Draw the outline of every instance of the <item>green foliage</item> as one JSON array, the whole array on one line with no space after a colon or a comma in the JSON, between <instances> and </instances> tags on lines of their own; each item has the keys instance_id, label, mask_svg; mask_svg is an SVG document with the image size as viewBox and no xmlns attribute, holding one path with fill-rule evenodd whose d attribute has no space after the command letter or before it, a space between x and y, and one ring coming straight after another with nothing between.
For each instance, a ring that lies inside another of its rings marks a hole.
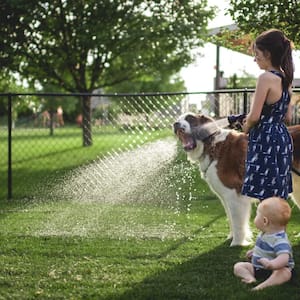
<instances>
[{"instance_id":1,"label":"green foliage","mask_svg":"<svg viewBox=\"0 0 300 300\"><path fill-rule=\"evenodd\" d=\"M38 105L39 100L37 96L31 95L24 96L14 97L12 101L12 117L13 121L17 120L19 116L26 114L32 115L33 112L35 112ZM0 75L0 93L8 93L13 91L17 93L31 93L32 89L29 87L25 87L13 76L5 73ZM7 115L8 111L8 96L2 96L0 99L0 116Z\"/></svg>"},{"instance_id":2,"label":"green foliage","mask_svg":"<svg viewBox=\"0 0 300 300\"><path fill-rule=\"evenodd\" d=\"M113 87L107 88L106 92L127 93L154 92L152 91L167 92L177 92L185 90L184 81L178 76L180 75L170 76L170 73L164 74L158 70L155 74L147 74L131 81L126 81L119 84Z\"/></svg>"},{"instance_id":3,"label":"green foliage","mask_svg":"<svg viewBox=\"0 0 300 300\"><path fill-rule=\"evenodd\" d=\"M220 32L217 34L213 35L208 38L209 41L220 46L222 46L231 50L240 52L244 54L250 54L251 52L251 46L252 42L255 37L255 33L246 31L246 33L242 30L241 29L237 29L231 30L227 28L221 28Z\"/></svg>"},{"instance_id":4,"label":"green foliage","mask_svg":"<svg viewBox=\"0 0 300 300\"><path fill-rule=\"evenodd\" d=\"M228 80L226 88L238 89L239 88L255 88L256 82L256 77L244 71L244 73L243 75L239 77L235 74L232 75L234 76L229 77Z\"/></svg>"},{"instance_id":5,"label":"green foliage","mask_svg":"<svg viewBox=\"0 0 300 300\"><path fill-rule=\"evenodd\" d=\"M15 1L3 0L0 6L0 33L1 37L0 64L2 68L21 73L22 77L45 84L52 84L70 92L92 92L95 88L113 86L125 81L129 82L148 74L168 73L170 75L176 74L183 66L191 62L192 58L190 52L192 48L202 45L208 20L213 17L213 11L207 8L207 1L168 1L164 0L156 1L132 0L128 1L94 0L83 1L71 0L66 1L56 0L38 0L34 1L22 0Z\"/></svg>"},{"instance_id":6,"label":"green foliage","mask_svg":"<svg viewBox=\"0 0 300 300\"><path fill-rule=\"evenodd\" d=\"M300 34L299 30L300 24L300 8L299 1L293 0L275 0L271 1L267 0L230 0L230 7L228 11L241 30L245 33L249 33L250 32L256 34L260 33L265 30L272 28L276 28L282 30L295 44L296 48L300 48Z\"/></svg>"}]
</instances>

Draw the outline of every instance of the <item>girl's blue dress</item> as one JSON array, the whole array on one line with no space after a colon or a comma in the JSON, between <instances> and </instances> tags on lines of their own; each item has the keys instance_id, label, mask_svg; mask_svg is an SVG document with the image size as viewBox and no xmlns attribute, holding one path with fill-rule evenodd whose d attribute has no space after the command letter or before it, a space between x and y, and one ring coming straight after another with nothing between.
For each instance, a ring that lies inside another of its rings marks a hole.
<instances>
[{"instance_id":1,"label":"girl's blue dress","mask_svg":"<svg viewBox=\"0 0 300 300\"><path fill-rule=\"evenodd\" d=\"M242 190L242 194L261 200L263 200L269 197L276 196L286 199L288 198L288 194L292 192L292 179L291 172L293 147L292 143L292 139L284 123L284 118L287 111L290 100L290 96L287 90L283 90L281 98L275 103L271 105L264 104L259 122L250 130L249 135L248 149L246 161L246 170L244 182ZM283 76L278 72L272 70L271 72L281 77Z\"/></svg>"}]
</instances>

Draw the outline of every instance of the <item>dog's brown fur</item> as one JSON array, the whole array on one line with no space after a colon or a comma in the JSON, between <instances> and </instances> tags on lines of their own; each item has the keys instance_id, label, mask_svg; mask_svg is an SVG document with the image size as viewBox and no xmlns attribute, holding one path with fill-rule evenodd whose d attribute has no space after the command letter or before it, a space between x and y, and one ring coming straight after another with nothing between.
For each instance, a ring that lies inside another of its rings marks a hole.
<instances>
[{"instance_id":1,"label":"dog's brown fur","mask_svg":"<svg viewBox=\"0 0 300 300\"><path fill-rule=\"evenodd\" d=\"M217 157L218 161L217 167L218 171L218 175L221 180L227 187L236 189L239 193L241 191L243 182L243 178L245 170L245 166L244 162L246 157L247 145L247 135L233 132L227 136L227 138L224 142L220 142L223 144L222 150ZM231 165L228 169L228 162ZM216 145L217 149L219 147Z\"/></svg>"},{"instance_id":2,"label":"dog's brown fur","mask_svg":"<svg viewBox=\"0 0 300 300\"><path fill-rule=\"evenodd\" d=\"M294 201L300 209L300 176L296 174L296 173L300 174L300 125L295 125L293 126L289 126L288 128L293 140L294 151L293 152L293 168L296 172L294 172L293 173L293 194L292 196Z\"/></svg>"},{"instance_id":3,"label":"dog's brown fur","mask_svg":"<svg viewBox=\"0 0 300 300\"><path fill-rule=\"evenodd\" d=\"M292 126L289 126L288 128L291 135L293 139L294 152L293 153L293 167L300 172L300 125L296 125Z\"/></svg>"}]
</instances>

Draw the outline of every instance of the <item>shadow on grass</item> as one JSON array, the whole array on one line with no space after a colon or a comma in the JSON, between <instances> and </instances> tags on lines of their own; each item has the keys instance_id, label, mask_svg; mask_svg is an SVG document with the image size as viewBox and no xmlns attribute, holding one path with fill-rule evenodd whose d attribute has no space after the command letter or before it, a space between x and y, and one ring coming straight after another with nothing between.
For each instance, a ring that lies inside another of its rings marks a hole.
<instances>
[{"instance_id":1,"label":"shadow on grass","mask_svg":"<svg viewBox=\"0 0 300 300\"><path fill-rule=\"evenodd\" d=\"M138 299L188 299L232 299L232 294L225 290L232 285L233 278L232 269L233 265L236 261L242 249L239 247L229 248L229 241L212 250L199 256L180 264L169 265L169 268L159 273L154 274L132 287L121 296L114 298L119 300Z\"/></svg>"},{"instance_id":2,"label":"shadow on grass","mask_svg":"<svg viewBox=\"0 0 300 300\"><path fill-rule=\"evenodd\" d=\"M83 149L83 146L81 144L80 146L76 146L67 148L62 150L56 150L55 148L53 152L52 152L41 154L37 154L32 156L25 159L18 159L14 160L14 164L20 163L24 163L34 161L41 159L57 156L63 154L65 154L71 151L82 149Z\"/></svg>"},{"instance_id":3,"label":"shadow on grass","mask_svg":"<svg viewBox=\"0 0 300 300\"><path fill-rule=\"evenodd\" d=\"M189 237L183 237L177 241L170 247L163 252L159 254L159 257L166 257L174 251L175 251L184 244L189 242ZM204 229L208 228L218 220L224 217L224 216L225 215L221 214L212 219L204 225L202 226L198 229L194 231L193 231L192 235L195 236L199 235ZM228 244L230 243L228 240Z\"/></svg>"},{"instance_id":4,"label":"shadow on grass","mask_svg":"<svg viewBox=\"0 0 300 300\"><path fill-rule=\"evenodd\" d=\"M177 241L164 251L156 254L156 258L162 261L165 266L165 260L168 261L164 270L146 278L141 282L130 287L126 292L119 296L106 298L109 299L126 300L131 299L155 300L159 299L163 300L180 299L224 299L224 294L230 300L224 292L225 287L232 285L233 275L232 271L233 265L237 260L243 250L243 247L229 247L231 241L229 240L223 243L212 250L204 253L189 260L182 262L170 262L170 258L172 254L185 248L186 244L191 242L188 237L183 237ZM207 245L209 238L203 240L203 236L201 237L203 230L216 223L219 219L224 217L224 213L217 215L198 229L194 231L192 235L199 237L199 242Z\"/></svg>"},{"instance_id":5,"label":"shadow on grass","mask_svg":"<svg viewBox=\"0 0 300 300\"><path fill-rule=\"evenodd\" d=\"M296 275L293 281L281 286L273 287L254 293L250 289L254 286L248 286L240 282L240 280L233 275L233 266L237 261L241 261L241 256L243 256L246 249L242 247L229 247L229 241L226 242L213 249L213 250L180 264L176 264L172 265L167 269L146 278L141 282L133 286L120 296L109 298L121 300L135 299L152 300L165 299L169 300L176 299L180 300L189 299L240 299L270 299L274 300L278 299L299 299L300 285L299 277L300 271L300 265L296 265ZM297 255L296 260L300 262L300 245L295 245L294 250Z\"/></svg>"}]
</instances>

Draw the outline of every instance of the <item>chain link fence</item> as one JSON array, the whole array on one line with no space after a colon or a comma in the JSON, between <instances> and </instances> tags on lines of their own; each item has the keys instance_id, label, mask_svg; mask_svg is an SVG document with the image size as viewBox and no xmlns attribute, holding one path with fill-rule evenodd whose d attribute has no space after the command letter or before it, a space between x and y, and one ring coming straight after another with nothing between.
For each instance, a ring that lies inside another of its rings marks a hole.
<instances>
[{"instance_id":1,"label":"chain link fence","mask_svg":"<svg viewBox=\"0 0 300 300\"><path fill-rule=\"evenodd\" d=\"M203 93L171 93L137 94L6 94L0 94L0 149L1 153L0 164L0 198L30 199L35 198L64 197L65 179L67 174L79 170L76 176L81 178L81 184L71 186L70 182L76 178L69 175L69 194L74 197L79 194L89 197L93 191L99 193L107 182L117 180L122 184L122 177L137 176L130 184L136 184L138 175L134 163L130 165L129 157L140 156L144 163L148 161L159 166L165 158L160 158L159 153L164 151L173 156L173 150L165 149L166 145L176 143L172 129L172 125L179 115L188 111L199 112L218 118L233 114L242 113L249 110L249 105L253 90L226 90L217 92ZM294 122L299 123L299 97L295 101ZM92 175L89 169L92 164L97 164L96 173ZM130 171L122 173L126 164L130 166ZM134 152L140 148L145 152ZM83 105L84 101L88 101L88 105ZM119 170L115 165L118 160ZM59 185L60 192L56 190ZM149 167L145 164L142 168ZM89 172L88 176L83 174Z\"/></svg>"}]
</instances>

